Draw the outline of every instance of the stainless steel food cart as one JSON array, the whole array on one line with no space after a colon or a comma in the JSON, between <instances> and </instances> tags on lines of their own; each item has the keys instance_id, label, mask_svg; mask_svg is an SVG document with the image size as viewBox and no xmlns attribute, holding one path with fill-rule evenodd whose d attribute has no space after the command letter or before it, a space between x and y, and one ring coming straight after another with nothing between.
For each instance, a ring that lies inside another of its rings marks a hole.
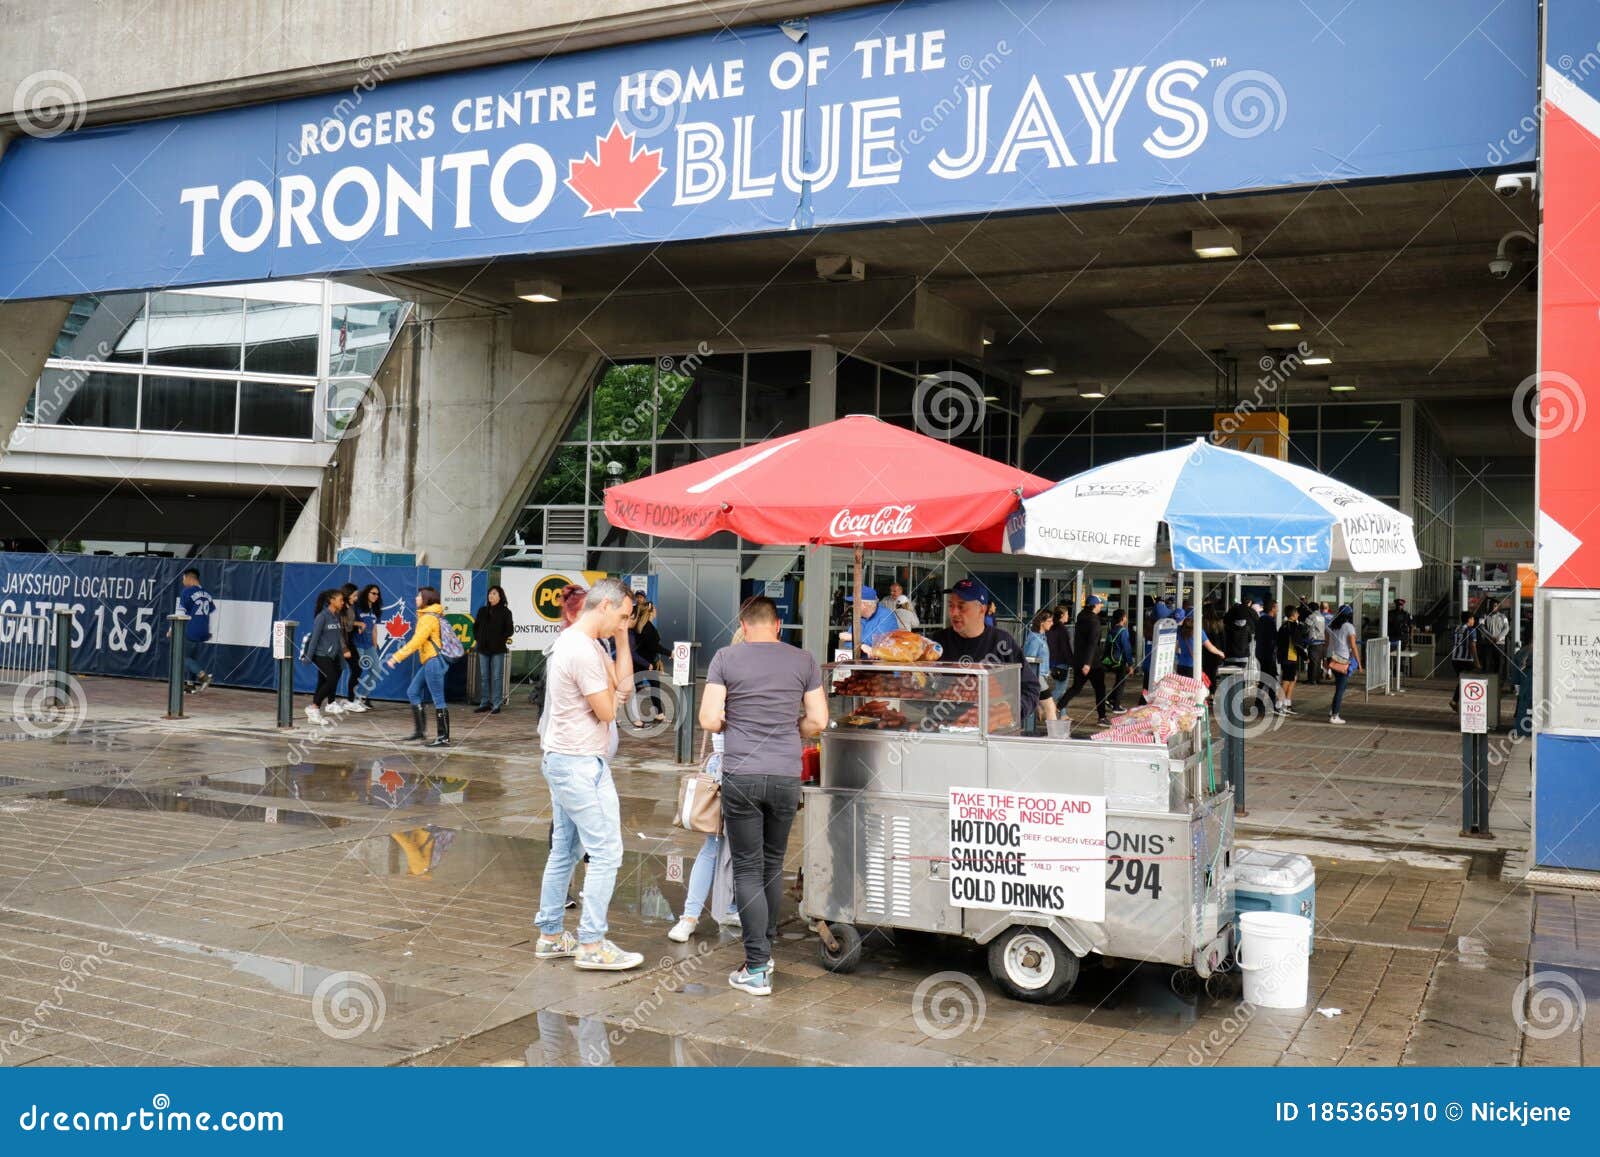
<instances>
[{"instance_id":1,"label":"stainless steel food cart","mask_svg":"<svg viewBox=\"0 0 1600 1157\"><path fill-rule=\"evenodd\" d=\"M1018 734L1020 668L840 663L825 668L831 720L822 742L820 783L805 789L803 915L820 933L822 963L835 972L850 972L860 961L863 931L876 928L947 934L987 944L989 970L1006 993L1023 1000L1044 1001L1064 996L1077 978L1080 959L1089 956L1171 964L1190 980L1228 969L1236 926L1230 864L1233 836L1233 792L1212 769L1205 718L1162 745L1035 737ZM1093 922L1042 911L981 909L952 903L950 788L1018 789L1106 798L1104 918Z\"/></svg>"}]
</instances>

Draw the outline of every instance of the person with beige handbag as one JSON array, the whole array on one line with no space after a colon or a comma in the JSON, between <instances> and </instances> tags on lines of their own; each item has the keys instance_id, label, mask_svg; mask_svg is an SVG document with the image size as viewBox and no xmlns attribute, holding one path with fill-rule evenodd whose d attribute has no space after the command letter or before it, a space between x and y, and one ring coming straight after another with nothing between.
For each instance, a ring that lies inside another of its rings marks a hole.
<instances>
[{"instance_id":1,"label":"person with beige handbag","mask_svg":"<svg viewBox=\"0 0 1600 1157\"><path fill-rule=\"evenodd\" d=\"M733 897L731 856L722 831L721 798L721 769L723 753L723 735L703 733L701 751L702 770L682 777L675 823L687 830L706 832L706 837L690 871L683 913L667 933L669 940L685 944L694 934L708 897L715 890L717 895L726 898L716 920L719 925L739 927L740 919ZM706 752L708 738L712 749L708 759Z\"/></svg>"}]
</instances>

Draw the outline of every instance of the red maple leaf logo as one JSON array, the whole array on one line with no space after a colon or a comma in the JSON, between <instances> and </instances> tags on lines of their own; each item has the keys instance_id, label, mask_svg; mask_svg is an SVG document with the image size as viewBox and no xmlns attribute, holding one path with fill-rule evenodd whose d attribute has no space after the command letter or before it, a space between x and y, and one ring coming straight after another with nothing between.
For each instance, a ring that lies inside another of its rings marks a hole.
<instances>
[{"instance_id":1,"label":"red maple leaf logo","mask_svg":"<svg viewBox=\"0 0 1600 1157\"><path fill-rule=\"evenodd\" d=\"M390 637L394 639L403 638L409 631L410 625L398 610L384 625Z\"/></svg>"},{"instance_id":2,"label":"red maple leaf logo","mask_svg":"<svg viewBox=\"0 0 1600 1157\"><path fill-rule=\"evenodd\" d=\"M564 183L587 204L586 216L607 213L613 216L620 211L640 211L639 199L666 173L661 161L663 149L650 150L642 145L635 149L635 135L624 133L616 120L605 138L597 137L594 157L586 153L581 161L569 161L569 174Z\"/></svg>"},{"instance_id":3,"label":"red maple leaf logo","mask_svg":"<svg viewBox=\"0 0 1600 1157\"><path fill-rule=\"evenodd\" d=\"M387 767L380 776L378 781L380 785L386 789L392 797L404 784L404 778L395 770Z\"/></svg>"}]
</instances>

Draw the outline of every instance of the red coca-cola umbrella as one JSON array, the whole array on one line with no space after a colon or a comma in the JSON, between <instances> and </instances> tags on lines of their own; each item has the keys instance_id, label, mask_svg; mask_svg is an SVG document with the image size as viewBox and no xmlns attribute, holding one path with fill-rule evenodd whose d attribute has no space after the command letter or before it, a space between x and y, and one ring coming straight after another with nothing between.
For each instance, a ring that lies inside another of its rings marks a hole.
<instances>
[{"instance_id":1,"label":"red coca-cola umbrella","mask_svg":"<svg viewBox=\"0 0 1600 1157\"><path fill-rule=\"evenodd\" d=\"M725 530L762 545L847 545L857 547L855 589L861 589L860 552L863 546L925 552L959 544L984 553L1002 550L1006 519L1019 508L1019 500L1047 490L1053 483L1011 466L871 416L851 416L608 489L604 502L610 524L640 533L697 541Z\"/></svg>"}]
</instances>

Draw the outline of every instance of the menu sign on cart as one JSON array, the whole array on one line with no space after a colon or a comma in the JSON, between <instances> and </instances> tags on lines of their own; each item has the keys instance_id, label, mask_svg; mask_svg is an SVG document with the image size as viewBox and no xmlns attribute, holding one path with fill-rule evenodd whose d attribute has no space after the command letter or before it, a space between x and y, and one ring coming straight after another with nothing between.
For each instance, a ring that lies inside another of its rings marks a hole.
<instances>
[{"instance_id":1,"label":"menu sign on cart","mask_svg":"<svg viewBox=\"0 0 1600 1157\"><path fill-rule=\"evenodd\" d=\"M1002 789L953 787L949 789L949 882L951 903L957 907L1040 912L1096 922L1104 920L1106 815L1104 797L1071 795Z\"/></svg>"}]
</instances>

